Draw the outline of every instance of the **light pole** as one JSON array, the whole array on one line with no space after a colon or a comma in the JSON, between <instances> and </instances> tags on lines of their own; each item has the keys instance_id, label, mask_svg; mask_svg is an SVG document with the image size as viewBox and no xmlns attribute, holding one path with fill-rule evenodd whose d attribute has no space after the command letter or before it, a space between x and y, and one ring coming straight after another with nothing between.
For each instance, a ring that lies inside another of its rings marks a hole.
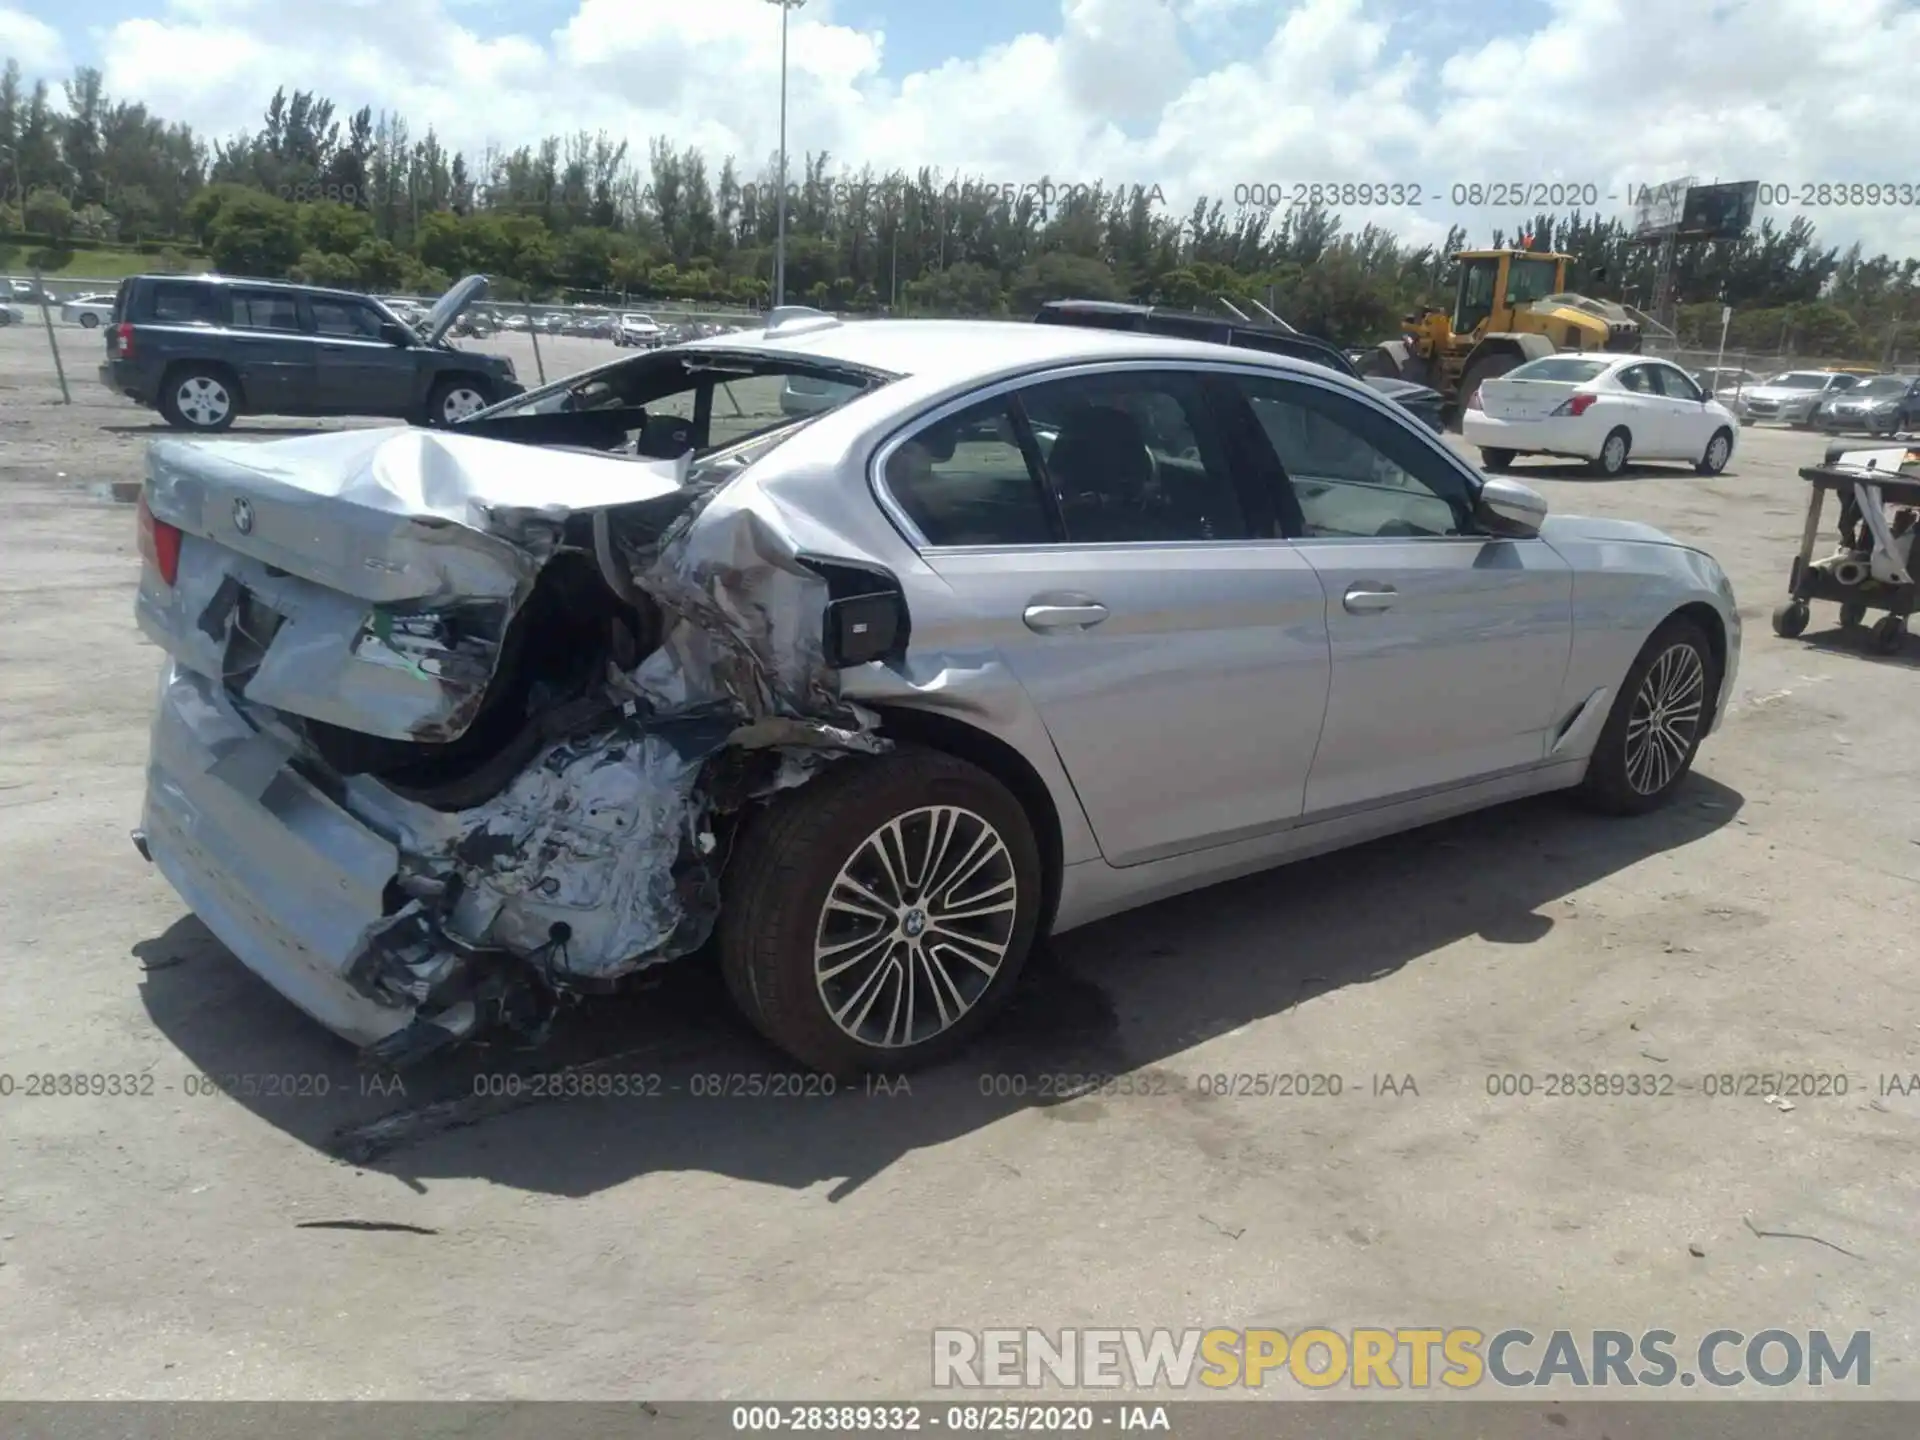
<instances>
[{"instance_id":1,"label":"light pole","mask_svg":"<svg viewBox=\"0 0 1920 1440\"><path fill-rule=\"evenodd\" d=\"M767 0L781 9L780 131L774 295L773 303L776 308L784 305L785 285L787 186L787 151L786 128L787 98L788 12L803 7L805 0Z\"/></svg>"}]
</instances>

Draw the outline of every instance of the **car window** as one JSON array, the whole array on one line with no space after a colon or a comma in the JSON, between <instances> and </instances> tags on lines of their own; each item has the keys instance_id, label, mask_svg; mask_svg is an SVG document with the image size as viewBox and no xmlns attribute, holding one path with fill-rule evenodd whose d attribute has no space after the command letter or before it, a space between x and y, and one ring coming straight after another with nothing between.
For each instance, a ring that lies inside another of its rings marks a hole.
<instances>
[{"instance_id":1,"label":"car window","mask_svg":"<svg viewBox=\"0 0 1920 1440\"><path fill-rule=\"evenodd\" d=\"M936 546L1048 544L1055 539L1040 484L1026 461L1008 399L999 398L979 404L918 431L889 456L883 478L888 492L929 543Z\"/></svg>"},{"instance_id":2,"label":"car window","mask_svg":"<svg viewBox=\"0 0 1920 1440\"><path fill-rule=\"evenodd\" d=\"M1127 372L1042 382L1019 392L1019 402L1034 433L1068 543L1193 542L1249 538L1250 532L1229 467L1209 428L1199 378L1176 372Z\"/></svg>"},{"instance_id":3,"label":"car window","mask_svg":"<svg viewBox=\"0 0 1920 1440\"><path fill-rule=\"evenodd\" d=\"M1407 427L1346 396L1321 387L1283 380L1239 376L1236 380L1279 459L1296 503L1298 519L1290 525L1308 536L1401 537L1447 536L1463 533L1472 502L1465 481Z\"/></svg>"},{"instance_id":4,"label":"car window","mask_svg":"<svg viewBox=\"0 0 1920 1440\"><path fill-rule=\"evenodd\" d=\"M1650 373L1651 366L1635 365L1626 368L1619 372L1616 378L1623 389L1638 394L1658 394Z\"/></svg>"},{"instance_id":5,"label":"car window","mask_svg":"<svg viewBox=\"0 0 1920 1440\"><path fill-rule=\"evenodd\" d=\"M381 335L381 317L369 306L342 300L314 298L309 302L316 330L320 335L361 339L378 339Z\"/></svg>"},{"instance_id":6,"label":"car window","mask_svg":"<svg viewBox=\"0 0 1920 1440\"><path fill-rule=\"evenodd\" d=\"M1573 383L1578 384L1597 378L1613 362L1603 359L1598 360L1555 356L1531 361L1509 372L1505 378L1512 380L1534 380Z\"/></svg>"},{"instance_id":7,"label":"car window","mask_svg":"<svg viewBox=\"0 0 1920 1440\"><path fill-rule=\"evenodd\" d=\"M1667 397L1697 402L1703 398L1702 393L1690 378L1677 369L1667 366L1643 367L1650 370L1654 382L1659 391Z\"/></svg>"},{"instance_id":8,"label":"car window","mask_svg":"<svg viewBox=\"0 0 1920 1440\"><path fill-rule=\"evenodd\" d=\"M296 302L293 295L275 292L236 291L230 292L231 324L233 328L295 332L300 330Z\"/></svg>"},{"instance_id":9,"label":"car window","mask_svg":"<svg viewBox=\"0 0 1920 1440\"><path fill-rule=\"evenodd\" d=\"M155 324L218 324L216 298L210 286L184 283L160 283L153 286L149 305L150 317Z\"/></svg>"}]
</instances>

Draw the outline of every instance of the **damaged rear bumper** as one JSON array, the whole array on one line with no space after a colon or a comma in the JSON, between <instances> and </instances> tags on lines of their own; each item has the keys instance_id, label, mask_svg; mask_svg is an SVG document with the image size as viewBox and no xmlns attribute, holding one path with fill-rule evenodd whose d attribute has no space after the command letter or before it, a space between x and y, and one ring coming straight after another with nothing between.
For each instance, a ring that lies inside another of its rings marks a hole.
<instances>
[{"instance_id":1,"label":"damaged rear bumper","mask_svg":"<svg viewBox=\"0 0 1920 1440\"><path fill-rule=\"evenodd\" d=\"M277 757L271 741L248 726L203 677L168 664L152 732L143 828L146 849L156 867L213 934L247 967L314 1019L348 1041L365 1046L384 1040L413 1021L417 1007L361 993L346 979L372 931L386 921L387 888L398 870L398 848L357 821Z\"/></svg>"}]
</instances>

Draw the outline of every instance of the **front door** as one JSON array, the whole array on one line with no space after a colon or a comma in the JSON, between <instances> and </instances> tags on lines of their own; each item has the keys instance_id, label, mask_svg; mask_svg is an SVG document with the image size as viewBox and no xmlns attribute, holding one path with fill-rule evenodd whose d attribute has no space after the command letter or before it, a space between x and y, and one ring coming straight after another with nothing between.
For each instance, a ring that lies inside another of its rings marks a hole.
<instances>
[{"instance_id":1,"label":"front door","mask_svg":"<svg viewBox=\"0 0 1920 1440\"><path fill-rule=\"evenodd\" d=\"M1705 392L1682 371L1670 365L1648 366L1664 406L1666 431L1663 454L1666 458L1700 460L1704 455L1707 443L1718 423L1705 409Z\"/></svg>"},{"instance_id":2,"label":"front door","mask_svg":"<svg viewBox=\"0 0 1920 1440\"><path fill-rule=\"evenodd\" d=\"M979 649L1012 671L1041 716L1108 863L1123 866L1275 831L1296 821L1325 707L1329 665L1323 592L1312 568L1269 524L1252 523L1228 442L1214 428L1199 377L1178 371L1110 367L1035 384L936 421L893 450L884 468L888 494L919 533L926 561L954 591L953 616L915 616L916 636L947 650Z\"/></svg>"},{"instance_id":3,"label":"front door","mask_svg":"<svg viewBox=\"0 0 1920 1440\"><path fill-rule=\"evenodd\" d=\"M1283 505L1299 551L1321 580L1333 663L1326 720L1306 785L1306 819L1379 805L1538 765L1545 756L1571 648L1572 570L1544 541L1504 539L1475 533L1469 476L1425 436L1379 406L1305 379L1243 377L1239 384L1279 459L1291 497Z\"/></svg>"},{"instance_id":4,"label":"front door","mask_svg":"<svg viewBox=\"0 0 1920 1440\"><path fill-rule=\"evenodd\" d=\"M313 297L308 300L316 346L315 407L320 412L408 418L415 407L416 365L411 346L393 343L383 331L383 316L369 304L341 297Z\"/></svg>"}]
</instances>

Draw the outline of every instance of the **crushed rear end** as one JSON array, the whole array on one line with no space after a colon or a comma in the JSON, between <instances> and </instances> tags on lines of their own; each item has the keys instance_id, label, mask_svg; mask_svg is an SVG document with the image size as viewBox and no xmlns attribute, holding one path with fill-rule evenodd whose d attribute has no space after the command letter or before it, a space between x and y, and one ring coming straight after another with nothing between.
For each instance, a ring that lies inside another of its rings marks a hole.
<instances>
[{"instance_id":1,"label":"crushed rear end","mask_svg":"<svg viewBox=\"0 0 1920 1440\"><path fill-rule=\"evenodd\" d=\"M840 755L883 748L866 713L841 701L821 643L833 587L747 494L728 488L743 466L644 461L411 429L358 431L265 443L160 441L152 447L140 512L145 563L136 609L141 628L166 651L154 723L140 847L213 933L252 969L323 1025L395 1065L503 1023L537 1035L559 1004L699 948L712 930L730 817Z\"/></svg>"}]
</instances>

